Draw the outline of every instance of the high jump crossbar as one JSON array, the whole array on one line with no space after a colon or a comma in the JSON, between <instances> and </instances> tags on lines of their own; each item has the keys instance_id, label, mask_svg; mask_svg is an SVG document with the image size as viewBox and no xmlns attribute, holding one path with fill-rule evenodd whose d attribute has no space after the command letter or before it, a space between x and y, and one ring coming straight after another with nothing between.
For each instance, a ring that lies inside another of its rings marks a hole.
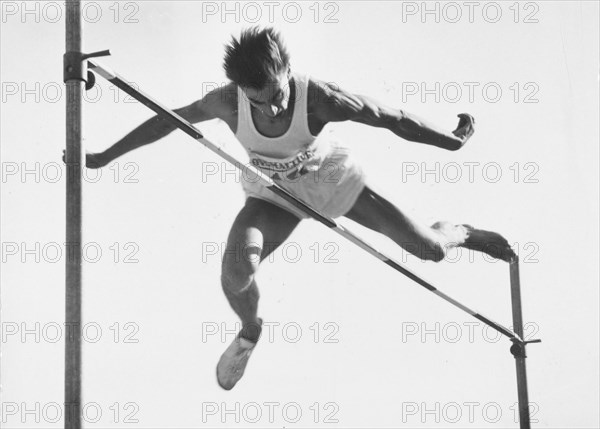
<instances>
[{"instance_id":1,"label":"high jump crossbar","mask_svg":"<svg viewBox=\"0 0 600 429\"><path fill-rule=\"evenodd\" d=\"M255 167L244 163L221 149L218 145L205 138L199 130L186 120L171 110L161 104L140 90L133 87L121 76L110 69L95 62L89 61L89 70L96 72L111 83L155 112L162 118L169 121L178 128L233 165L250 177L256 177L261 184L274 193L278 195L312 218L327 226L361 248L438 296L484 323L517 343L525 343L521 336L497 322L466 306L439 290L429 282L388 256L379 251L345 227L341 225L333 219L319 212L292 194L280 185L273 179Z\"/></svg>"}]
</instances>

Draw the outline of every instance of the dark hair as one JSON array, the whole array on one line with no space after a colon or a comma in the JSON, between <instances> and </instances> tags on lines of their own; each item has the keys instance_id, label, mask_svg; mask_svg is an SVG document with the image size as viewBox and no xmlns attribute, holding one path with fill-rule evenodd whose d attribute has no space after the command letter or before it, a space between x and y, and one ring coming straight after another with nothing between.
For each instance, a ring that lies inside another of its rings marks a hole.
<instances>
[{"instance_id":1,"label":"dark hair","mask_svg":"<svg viewBox=\"0 0 600 429\"><path fill-rule=\"evenodd\" d=\"M289 66L289 55L280 35L277 31L270 27L261 29L258 26L243 30L238 41L234 36L231 41L225 48L225 54L223 66L227 77L236 84L243 87L249 87L259 90L264 88L269 81L274 81L277 75L287 70Z\"/></svg>"}]
</instances>

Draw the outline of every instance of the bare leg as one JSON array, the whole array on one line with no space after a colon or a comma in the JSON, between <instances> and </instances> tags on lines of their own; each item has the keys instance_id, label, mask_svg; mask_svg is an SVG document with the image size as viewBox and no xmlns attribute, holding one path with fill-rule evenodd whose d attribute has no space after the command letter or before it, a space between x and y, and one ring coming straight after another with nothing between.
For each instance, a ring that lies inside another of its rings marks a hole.
<instances>
[{"instance_id":1,"label":"bare leg","mask_svg":"<svg viewBox=\"0 0 600 429\"><path fill-rule=\"evenodd\" d=\"M514 255L508 243L503 237L496 233L476 229L468 225L455 225L448 222L437 222L430 227L422 225L407 217L395 206L366 186L354 206L345 216L368 228L383 234L391 239L407 251L424 260L441 261L445 256L447 250L453 247L465 247L484 252L501 259L510 260Z\"/></svg>"},{"instance_id":2,"label":"bare leg","mask_svg":"<svg viewBox=\"0 0 600 429\"><path fill-rule=\"evenodd\" d=\"M256 343L260 335L261 328L257 313L259 297L259 293L255 278L260 262L265 258L287 239L300 220L295 216L280 207L259 199L249 198L245 205L236 218L231 229L222 265L222 288L232 308L240 318L242 322L242 329L241 336Z\"/></svg>"}]
</instances>

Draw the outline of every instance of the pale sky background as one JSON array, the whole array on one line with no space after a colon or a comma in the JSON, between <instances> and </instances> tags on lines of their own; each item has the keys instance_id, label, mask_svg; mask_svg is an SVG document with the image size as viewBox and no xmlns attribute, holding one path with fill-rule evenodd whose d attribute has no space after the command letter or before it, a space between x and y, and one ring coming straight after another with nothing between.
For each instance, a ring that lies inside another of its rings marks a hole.
<instances>
[{"instance_id":1,"label":"pale sky background","mask_svg":"<svg viewBox=\"0 0 600 429\"><path fill-rule=\"evenodd\" d=\"M305 221L259 273L260 315L272 326L272 338L263 337L251 359L245 376L235 389L226 393L215 383L215 363L234 336L206 335L209 328L235 330L236 319L220 290L220 254L231 223L244 202L241 186L216 156L178 130L162 141L129 154L99 172L91 171L84 189L84 232L89 261L84 268L84 318L89 329L84 349L84 400L88 427L164 428L169 427L492 427L515 427L516 381L510 342L426 291L314 221ZM374 186L409 215L429 224L444 219L502 232L520 252L524 316L530 336L544 340L528 347L529 395L535 406L535 428L599 427L598 276L598 2L562 2L498 3L502 14L495 24L493 7L479 2L469 23L468 8L459 2L463 18L451 24L457 10L437 2L442 17L405 14L416 4L391 2L276 3L271 24L281 30L292 54L292 68L416 114L448 130L455 128L458 112L470 112L477 120L475 137L461 150L453 153L400 140L389 132L346 122L331 127L340 140L352 148ZM2 427L58 427L55 404L63 402L64 240L65 176L60 157L64 144L65 92L61 74L64 49L64 12L59 3L43 2L24 16L22 2L2 2L1 44L2 280ZM201 97L205 87L226 82L221 66L224 43L253 20L257 9L221 16L221 2L189 2L149 1L87 4L84 46L87 51L111 49L112 56L101 61L168 106L176 109ZM408 257L407 265L457 299L508 326L511 322L508 266L464 251L457 262L425 263ZM102 151L153 114L98 77L99 88L89 93L84 115L85 149ZM237 155L244 155L223 123L199 124L207 136ZM393 243L343 219L342 223L401 260L404 255ZM407 92L415 84L433 88L440 83L439 100ZM262 13L261 25L269 24L268 5L256 2ZM441 178L419 175L439 163ZM465 82L475 82L472 100ZM295 8L303 12L295 23Z\"/></svg>"}]
</instances>

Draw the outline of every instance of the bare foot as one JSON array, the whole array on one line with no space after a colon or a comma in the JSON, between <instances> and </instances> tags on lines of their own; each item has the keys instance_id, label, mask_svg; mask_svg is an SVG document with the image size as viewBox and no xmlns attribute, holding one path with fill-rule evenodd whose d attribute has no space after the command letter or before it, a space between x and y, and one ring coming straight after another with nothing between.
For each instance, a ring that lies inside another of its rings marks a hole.
<instances>
[{"instance_id":1,"label":"bare foot","mask_svg":"<svg viewBox=\"0 0 600 429\"><path fill-rule=\"evenodd\" d=\"M499 234L494 232L477 229L469 225L462 225L467 229L468 235L466 241L460 246L485 253L495 258L510 262L517 256L506 239Z\"/></svg>"}]
</instances>

